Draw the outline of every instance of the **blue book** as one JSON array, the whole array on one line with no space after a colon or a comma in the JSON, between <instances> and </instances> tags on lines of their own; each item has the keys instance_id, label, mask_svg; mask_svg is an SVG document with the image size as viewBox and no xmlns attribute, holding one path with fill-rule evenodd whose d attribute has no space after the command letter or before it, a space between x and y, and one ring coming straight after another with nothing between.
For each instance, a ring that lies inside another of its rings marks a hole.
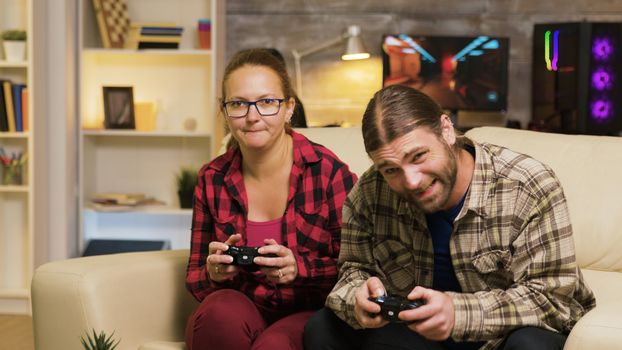
<instances>
[{"instance_id":1,"label":"blue book","mask_svg":"<svg viewBox=\"0 0 622 350\"><path fill-rule=\"evenodd\" d=\"M141 30L141 35L172 35L179 36L181 35L183 31L183 27L142 27Z\"/></svg>"},{"instance_id":2,"label":"blue book","mask_svg":"<svg viewBox=\"0 0 622 350\"><path fill-rule=\"evenodd\" d=\"M15 129L18 133L23 131L23 124L22 101L22 91L25 86L24 84L18 84L16 83L12 85L13 105L14 109L15 125Z\"/></svg>"}]
</instances>

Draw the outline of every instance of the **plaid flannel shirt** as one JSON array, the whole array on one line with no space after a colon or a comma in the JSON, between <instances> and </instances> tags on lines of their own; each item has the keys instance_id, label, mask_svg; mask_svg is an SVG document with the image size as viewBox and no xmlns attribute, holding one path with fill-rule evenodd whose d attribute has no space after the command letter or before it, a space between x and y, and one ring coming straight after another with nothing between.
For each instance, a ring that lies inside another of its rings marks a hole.
<instances>
[{"instance_id":1,"label":"plaid flannel shirt","mask_svg":"<svg viewBox=\"0 0 622 350\"><path fill-rule=\"evenodd\" d=\"M357 179L356 175L330 151L322 146L311 142L301 134L292 131L294 157L289 183L288 201L281 225L282 244L291 249L297 262L298 277L289 285L276 284L267 280L261 272L249 272L242 269L234 280L221 283L210 281L206 270L206 260L208 253L208 246L211 241L225 241L231 234L242 233L243 239L238 245L246 245L246 226L248 207L241 168L242 156L239 149L230 150L203 167L199 173L199 182L195 192L190 255L187 271L186 287L199 302L216 289L229 288L241 291L258 305L269 311L288 313L303 309L316 309L322 306L328 293L334 285L338 274L337 261L340 245L340 229L343 202Z\"/></svg>"},{"instance_id":2,"label":"plaid flannel shirt","mask_svg":"<svg viewBox=\"0 0 622 350\"><path fill-rule=\"evenodd\" d=\"M583 314L595 306L594 296L585 283L576 262L569 214L561 185L551 169L532 158L495 145L474 143L476 154L474 174L463 207L455 220L450 245L452 263L463 293L445 292L452 297L455 308L455 324L450 337L457 341L487 341L483 349L496 348L508 332L521 326L535 326L558 332L568 332ZM344 203L339 280L325 303L341 318L355 328L361 327L353 316L355 290L373 275L380 278L388 292L405 296L417 285L432 288L434 263L432 240L426 225L425 214L397 196L388 186L379 173L372 168L363 175Z\"/></svg>"}]
</instances>

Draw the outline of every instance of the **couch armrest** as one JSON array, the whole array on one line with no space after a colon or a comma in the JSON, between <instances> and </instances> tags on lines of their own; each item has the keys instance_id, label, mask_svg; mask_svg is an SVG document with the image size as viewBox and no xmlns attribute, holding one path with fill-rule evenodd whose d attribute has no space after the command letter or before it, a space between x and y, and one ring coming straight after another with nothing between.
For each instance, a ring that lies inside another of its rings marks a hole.
<instances>
[{"instance_id":1,"label":"couch armrest","mask_svg":"<svg viewBox=\"0 0 622 350\"><path fill-rule=\"evenodd\" d=\"M134 350L146 341L182 341L187 318L197 304L185 287L184 281L189 250L148 252L116 254L72 259L53 262L40 266L35 272L32 283L32 299L35 345L37 350L54 349L81 350L80 336L90 330L115 332L115 338L121 339L118 350L130 349Z\"/></svg>"}]
</instances>

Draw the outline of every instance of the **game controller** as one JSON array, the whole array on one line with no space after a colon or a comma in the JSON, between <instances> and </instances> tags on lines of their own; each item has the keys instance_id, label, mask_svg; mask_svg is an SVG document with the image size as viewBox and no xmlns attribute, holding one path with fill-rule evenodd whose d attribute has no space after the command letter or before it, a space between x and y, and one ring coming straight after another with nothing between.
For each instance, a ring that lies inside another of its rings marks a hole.
<instances>
[{"instance_id":1,"label":"game controller","mask_svg":"<svg viewBox=\"0 0 622 350\"><path fill-rule=\"evenodd\" d=\"M250 271L254 271L258 270L260 266L254 263L253 261L255 257L277 257L277 254L260 254L257 250L261 247L236 246L230 245L228 250L223 253L233 257L233 261L232 264L246 268Z\"/></svg>"},{"instance_id":2,"label":"game controller","mask_svg":"<svg viewBox=\"0 0 622 350\"><path fill-rule=\"evenodd\" d=\"M409 300L400 296L396 295L382 295L378 297L370 297L367 299L381 306L381 310L379 314L386 320L393 322L406 322L399 319L398 315L401 311L414 309L424 304L422 300ZM371 313L370 316L374 317L378 315L378 314Z\"/></svg>"}]
</instances>

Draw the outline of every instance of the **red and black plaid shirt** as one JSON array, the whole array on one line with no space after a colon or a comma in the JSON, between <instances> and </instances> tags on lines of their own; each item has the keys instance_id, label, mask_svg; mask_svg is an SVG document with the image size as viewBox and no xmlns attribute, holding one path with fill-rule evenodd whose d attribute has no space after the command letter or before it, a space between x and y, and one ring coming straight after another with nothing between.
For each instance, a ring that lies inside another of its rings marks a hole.
<instances>
[{"instance_id":1,"label":"red and black plaid shirt","mask_svg":"<svg viewBox=\"0 0 622 350\"><path fill-rule=\"evenodd\" d=\"M338 157L323 146L313 143L302 135L292 131L294 155L287 205L281 225L282 244L291 249L297 262L298 277L289 285L275 284L267 280L261 272L249 272L242 269L233 280L222 283L211 282L205 269L209 243L214 240L224 242L231 234L242 233L243 239L238 245L246 245L246 227L248 204L241 168L242 156L239 149L234 149L215 159L201 169L195 194L190 255L185 285L199 302L216 289L231 288L243 292L260 307L270 311L288 313L303 309L316 309L322 307L327 295L335 284L338 273L336 262L340 247L340 230L342 219L342 206L347 195L358 179Z\"/></svg>"}]
</instances>

